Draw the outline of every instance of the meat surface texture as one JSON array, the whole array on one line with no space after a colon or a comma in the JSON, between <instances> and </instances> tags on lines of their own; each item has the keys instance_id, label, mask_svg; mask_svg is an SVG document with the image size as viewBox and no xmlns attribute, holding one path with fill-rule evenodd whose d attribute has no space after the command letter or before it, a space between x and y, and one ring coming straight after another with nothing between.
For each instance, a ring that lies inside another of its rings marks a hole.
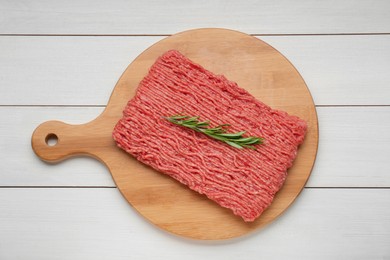
<instances>
[{"instance_id":1,"label":"meat surface texture","mask_svg":"<svg viewBox=\"0 0 390 260\"><path fill-rule=\"evenodd\" d=\"M282 186L287 176L287 169L292 166L299 145L303 142L307 127L306 122L295 116L289 115L285 112L273 109L255 98L235 83L220 75L216 75L190 60L177 51L171 50L159 57L149 71L148 75L140 82L136 94L128 103L123 112L123 116L115 126L113 136L118 146L142 162L186 185L193 190L205 195L223 207L228 208L248 222L253 221L270 205L275 195ZM257 150L236 148L185 127L175 125L163 118L179 114L199 116L202 121L211 120L210 128L220 124L231 124L227 132L247 131L244 136L257 136L265 138L264 144L256 145Z\"/></svg>"}]
</instances>

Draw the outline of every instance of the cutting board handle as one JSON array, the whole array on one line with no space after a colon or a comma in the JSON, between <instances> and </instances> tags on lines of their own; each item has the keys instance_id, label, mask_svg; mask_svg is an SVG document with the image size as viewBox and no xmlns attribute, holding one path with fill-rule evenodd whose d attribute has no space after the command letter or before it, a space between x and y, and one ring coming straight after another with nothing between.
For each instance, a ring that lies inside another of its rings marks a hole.
<instances>
[{"instance_id":1,"label":"cutting board handle","mask_svg":"<svg viewBox=\"0 0 390 260\"><path fill-rule=\"evenodd\" d=\"M50 163L56 163L61 161L70 157L84 155L101 159L99 155L99 149L108 143L113 143L109 130L99 122L103 120L95 120L86 124L72 125L57 121L48 121L43 123L36 128L32 136L32 147L37 156L43 160Z\"/></svg>"}]
</instances>

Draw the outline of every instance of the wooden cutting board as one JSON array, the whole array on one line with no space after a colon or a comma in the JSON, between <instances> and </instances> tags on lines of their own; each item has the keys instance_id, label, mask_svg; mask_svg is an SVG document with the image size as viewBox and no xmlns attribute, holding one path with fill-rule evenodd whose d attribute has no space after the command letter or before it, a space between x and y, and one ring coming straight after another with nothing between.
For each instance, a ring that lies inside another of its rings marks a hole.
<instances>
[{"instance_id":1,"label":"wooden cutting board","mask_svg":"<svg viewBox=\"0 0 390 260\"><path fill-rule=\"evenodd\" d=\"M32 148L42 160L52 163L74 156L84 155L93 157L105 164L110 171L117 186L124 197L139 213L152 223L165 230L178 235L198 239L227 239L247 234L275 220L299 195L309 177L315 160L318 143L318 123L315 107L309 91L303 79L291 63L275 49L257 38L235 31L223 29L197 29L179 33L164 39L150 47L138 56L127 68L116 85L105 110L99 117L88 123L80 125L71 125L57 121L48 121L37 127L32 136ZM216 203L193 191L173 179L142 164L117 147L112 138L112 133L114 126L120 118L128 100L132 98L139 84L159 55L171 49L176 49L195 62L217 74L222 74L247 90L258 99L274 108L281 109L300 117L308 122L308 132L304 142L300 147L293 167L289 169L287 179L283 187L277 194L271 206L254 222L248 224L227 209L220 207ZM48 139L57 138L56 145L48 145Z\"/></svg>"}]
</instances>

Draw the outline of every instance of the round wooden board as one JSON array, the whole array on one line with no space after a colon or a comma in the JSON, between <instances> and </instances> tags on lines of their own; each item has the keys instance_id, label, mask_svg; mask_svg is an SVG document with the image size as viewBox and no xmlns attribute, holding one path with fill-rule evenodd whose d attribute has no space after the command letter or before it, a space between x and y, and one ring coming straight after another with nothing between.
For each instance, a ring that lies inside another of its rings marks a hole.
<instances>
[{"instance_id":1,"label":"round wooden board","mask_svg":"<svg viewBox=\"0 0 390 260\"><path fill-rule=\"evenodd\" d=\"M95 120L83 125L70 125L56 121L44 122L34 132L32 138L32 147L39 157L48 162L57 162L69 157L79 155L86 155L94 157L103 162L108 167L117 186L125 198L138 212L155 225L165 230L178 235L198 239L227 239L247 234L275 220L295 199L300 193L309 177L315 160L318 143L318 123L315 107L309 91L303 79L291 63L275 49L257 38L235 31L223 29L197 29L179 33L161 40L140 54L128 67L117 83L105 111ZM120 118L128 100L132 98L139 83L159 56L171 49L176 49L195 62L217 74L222 74L247 90L258 99L274 108L285 110L290 114L298 116L308 122L308 130L304 143L300 146L296 160L288 172L288 177L283 187L277 194L271 206L254 222L248 224L227 209L220 207L216 203L193 191L171 178L140 163L117 147L112 138L112 132L115 124ZM58 138L58 143L54 146L47 145L45 140L49 134L55 134Z\"/></svg>"}]
</instances>

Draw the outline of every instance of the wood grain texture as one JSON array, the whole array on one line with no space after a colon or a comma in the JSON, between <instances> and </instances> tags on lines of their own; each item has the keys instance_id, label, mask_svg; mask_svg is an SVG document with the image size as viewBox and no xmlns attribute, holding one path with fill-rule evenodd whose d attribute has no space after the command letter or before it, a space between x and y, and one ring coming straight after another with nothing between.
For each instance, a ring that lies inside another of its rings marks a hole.
<instances>
[{"instance_id":1,"label":"wood grain texture","mask_svg":"<svg viewBox=\"0 0 390 260\"><path fill-rule=\"evenodd\" d=\"M2 72L0 79L0 87L1 91L0 100L0 105L81 105L85 106L106 105L113 88L124 69L134 59L148 46L158 41L162 37L142 37L141 39L125 37L16 37L1 36L0 41L0 68Z\"/></svg>"},{"instance_id":2,"label":"wood grain texture","mask_svg":"<svg viewBox=\"0 0 390 260\"><path fill-rule=\"evenodd\" d=\"M389 145L390 141L390 107L329 107L318 109L320 121L320 144L317 157L321 159L316 162L314 173L307 186L328 187L390 187L390 163L389 161L390 149Z\"/></svg>"},{"instance_id":3,"label":"wood grain texture","mask_svg":"<svg viewBox=\"0 0 390 260\"><path fill-rule=\"evenodd\" d=\"M388 158L390 151L389 140L390 124L390 107L318 107L317 112L320 125L320 143L315 166L306 187L390 187L390 164ZM83 157L65 161L54 166L43 162L37 158L30 147L30 141L31 134L38 124L53 118L73 124L87 122L95 118L102 112L104 108L97 107L0 107L0 117L3 122L0 126L0 160L2 164L0 175L0 186L61 186L116 187L107 168L100 163L93 159ZM368 136L376 138L366 138Z\"/></svg>"},{"instance_id":4,"label":"wood grain texture","mask_svg":"<svg viewBox=\"0 0 390 260\"><path fill-rule=\"evenodd\" d=\"M269 223L282 213L296 198L304 186L310 174L316 155L318 140L317 116L311 96L303 80L293 66L279 52L256 38L235 31L216 29L204 29L184 32L167 38L154 45L141 54L127 69L116 85L106 109L98 118L89 123L81 125L70 125L57 121L45 122L35 130L32 139L32 146L38 156L47 162L55 162L80 154L92 156L102 161L110 170L115 182L123 195L143 216L161 228L179 235L200 239L225 239L243 235ZM129 99L133 96L138 85L156 59L166 51L171 49L177 49L195 62L201 64L215 73L224 75L246 89L256 97L272 107L285 110L291 114L299 116L308 122L308 133L284 185L275 198L271 206L254 222L246 223L226 209L220 207L203 196L192 191L165 175L157 173L129 156L116 146L111 136L113 127L122 115L122 111ZM58 145L48 146L45 142L46 137L53 134L58 135Z\"/></svg>"},{"instance_id":5,"label":"wood grain texture","mask_svg":"<svg viewBox=\"0 0 390 260\"><path fill-rule=\"evenodd\" d=\"M0 40L0 69L2 73L0 80L0 105L106 105L113 87L127 65L148 46L162 39L162 37L46 37L14 37L2 36ZM390 105L390 75L388 71L390 67L390 35L377 35L372 36L263 36L258 38L272 45L292 62L304 79L310 90L317 105Z\"/></svg>"},{"instance_id":6,"label":"wood grain texture","mask_svg":"<svg viewBox=\"0 0 390 260\"><path fill-rule=\"evenodd\" d=\"M388 14L390 7L389 1L381 0L373 2L361 0L350 1L346 0L334 1L317 1L307 0L295 1L293 6L288 0L276 1L238 1L231 0L201 1L185 1L175 0L164 3L155 0L141 1L126 1L120 0L104 1L80 0L76 2L70 2L58 0L54 1L41 0L37 1L21 0L17 1L2 1L0 7L0 33L7 34L170 34L193 28L212 27L221 27L234 29L250 33L273 34L305 34L334 33L390 33L390 18Z\"/></svg>"},{"instance_id":7,"label":"wood grain texture","mask_svg":"<svg viewBox=\"0 0 390 260\"><path fill-rule=\"evenodd\" d=\"M305 80L311 91L316 105L390 105L390 88L386 87L390 85L390 73L388 73L390 66L390 35L383 36L374 35L370 36L322 36L312 37L308 36L294 37L283 37L283 39L276 37L261 37L268 43L282 52L294 64Z\"/></svg>"},{"instance_id":8,"label":"wood grain texture","mask_svg":"<svg viewBox=\"0 0 390 260\"><path fill-rule=\"evenodd\" d=\"M384 132L390 125L389 105L390 101L390 44L389 35L372 35L378 33L389 33L389 1L342 0L338 1L201 1L94 1L0 0L0 131L0 185L25 185L22 189L0 188L0 260L29 259L34 260L71 259L243 259L317 259L390 259L389 195L390 173L388 134ZM330 188L306 189L292 206L275 222L250 236L217 243L202 242L177 238L155 228L134 212L117 190L111 188L57 189L53 186L109 186L114 184L106 168L92 159L80 158L65 161L53 167L36 158L29 147L31 132L39 122L55 118L71 123L86 122L99 114L102 108L90 107L60 107L69 105L88 106L105 105L116 81L125 67L147 46L161 39L161 37L134 36L122 37L93 36L63 37L52 36L62 34L170 34L190 28L211 26L231 28L250 33L276 34L287 33L279 36L260 36L263 40L275 47L293 63L305 80L317 104L337 107L317 107L321 138L316 164L307 186ZM335 188L340 187L385 187L376 189ZM19 105L50 105L42 107L19 107ZM22 34L46 34L51 36L22 36ZM43 190L27 186L49 186ZM303 33L314 34L309 36L293 35ZM364 33L368 35L343 35L347 34ZM1 34L12 33L11 38Z\"/></svg>"},{"instance_id":9,"label":"wood grain texture","mask_svg":"<svg viewBox=\"0 0 390 260\"><path fill-rule=\"evenodd\" d=\"M211 259L220 260L245 258L249 260L268 259L372 259L377 260L388 259L390 255L390 208L388 204L390 197L390 189L305 189L291 208L273 223L260 231L240 238L224 241L197 241L179 238L160 231L148 223L133 210L122 197L117 189L63 189L47 188L13 189L0 189L0 259L8 260L19 259L39 260L64 259L102 260L109 259L157 259L188 260Z\"/></svg>"},{"instance_id":10,"label":"wood grain texture","mask_svg":"<svg viewBox=\"0 0 390 260\"><path fill-rule=\"evenodd\" d=\"M77 158L65 161L55 167L55 170L46 163L43 162L36 156L31 148L31 134L39 123L55 118L73 124L79 124L90 121L97 117L105 108L99 107L81 107L76 108L68 107L0 107L0 117L2 121L0 125L0 160L2 163L0 173L0 186L108 186L115 186L111 176L105 166L92 158Z\"/></svg>"}]
</instances>

